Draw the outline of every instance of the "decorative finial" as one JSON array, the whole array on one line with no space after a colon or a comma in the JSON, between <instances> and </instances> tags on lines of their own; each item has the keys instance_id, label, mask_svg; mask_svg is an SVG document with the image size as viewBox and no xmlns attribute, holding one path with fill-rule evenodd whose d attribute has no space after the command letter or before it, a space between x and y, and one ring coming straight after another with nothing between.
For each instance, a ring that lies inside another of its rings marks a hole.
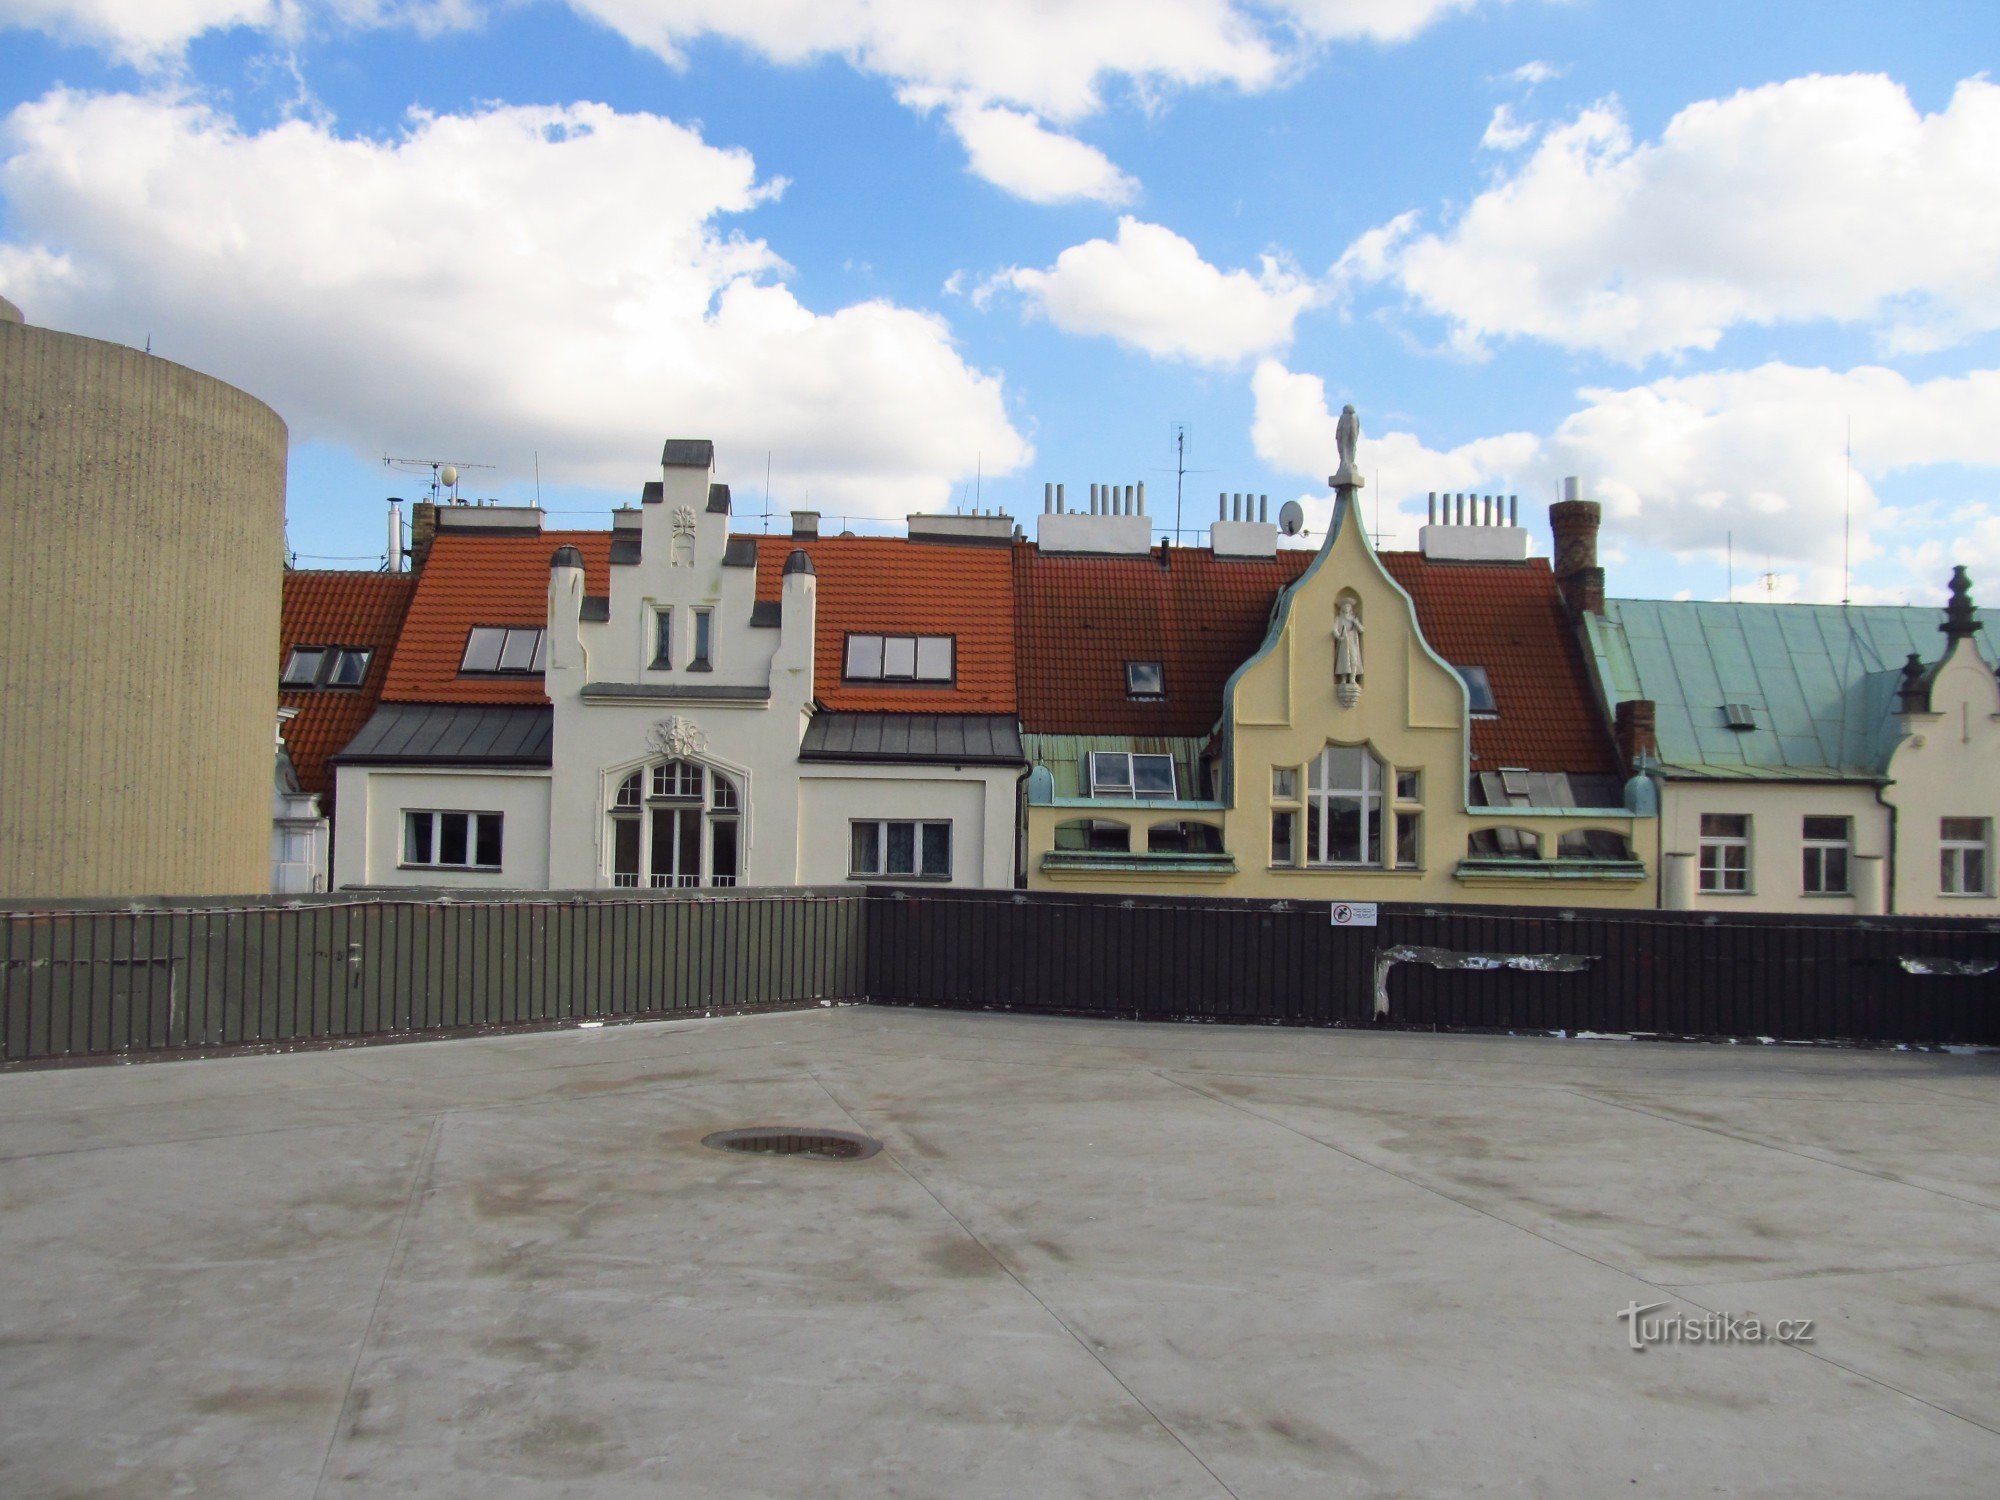
<instances>
[{"instance_id":1,"label":"decorative finial","mask_svg":"<svg viewBox=\"0 0 2000 1500\"><path fill-rule=\"evenodd\" d=\"M1350 403L1344 407L1336 425L1336 439L1340 466L1329 479L1329 485L1336 489L1359 489L1365 482L1356 464L1356 452L1361 432L1360 422L1354 406Z\"/></svg>"},{"instance_id":2,"label":"decorative finial","mask_svg":"<svg viewBox=\"0 0 2000 1500\"><path fill-rule=\"evenodd\" d=\"M1949 585L1951 597L1946 607L1944 623L1938 628L1951 641L1965 639L1983 628L1983 622L1977 618L1977 608L1972 599L1970 591L1971 581L1965 567L1959 564L1954 569Z\"/></svg>"},{"instance_id":3,"label":"decorative finial","mask_svg":"<svg viewBox=\"0 0 2000 1500\"><path fill-rule=\"evenodd\" d=\"M1899 697L1899 711L1903 713L1923 713L1929 711L1929 687L1926 670L1917 652L1910 652L1902 668L1897 692Z\"/></svg>"}]
</instances>

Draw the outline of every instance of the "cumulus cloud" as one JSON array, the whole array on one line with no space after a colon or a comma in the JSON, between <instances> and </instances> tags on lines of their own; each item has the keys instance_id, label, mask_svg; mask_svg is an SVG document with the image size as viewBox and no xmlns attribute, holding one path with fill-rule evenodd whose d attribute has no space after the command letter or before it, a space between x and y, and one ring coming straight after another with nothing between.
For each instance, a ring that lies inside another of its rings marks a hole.
<instances>
[{"instance_id":1,"label":"cumulus cloud","mask_svg":"<svg viewBox=\"0 0 2000 1500\"><path fill-rule=\"evenodd\" d=\"M1389 44L1407 40L1447 14L1475 9L1480 0L1281 0L1276 8L1309 34L1324 39L1363 39Z\"/></svg>"},{"instance_id":2,"label":"cumulus cloud","mask_svg":"<svg viewBox=\"0 0 2000 1500\"><path fill-rule=\"evenodd\" d=\"M94 46L125 62L142 67L153 67L179 56L190 41L205 32L239 26L270 27L278 22L280 11L276 0L0 0L0 28L17 27L39 30L67 42Z\"/></svg>"},{"instance_id":3,"label":"cumulus cloud","mask_svg":"<svg viewBox=\"0 0 2000 1500\"><path fill-rule=\"evenodd\" d=\"M1372 483L1379 472L1384 502L1414 517L1427 490L1554 494L1559 477L1578 473L1605 508L1608 536L1683 557L1721 558L1731 536L1745 571L1768 560L1792 571L1780 576L1781 597L1838 598L1841 592L1844 505L1851 505L1854 566L1882 559L1873 588L1885 598L1934 585L1940 560L1987 559L2000 539L1987 510L1969 509L1939 526L1919 526L1915 508L1892 509L1878 490L1892 475L1921 484L1913 471L1937 464L2000 470L2000 369L1916 382L1893 370L1869 365L1844 371L1774 364L1579 392L1580 406L1546 435L1515 431L1437 450L1410 433L1370 433L1365 410L1361 467ZM1334 412L1321 379L1266 360L1255 371L1253 441L1259 455L1279 469L1324 480L1335 456ZM1853 451L1852 476L1844 454L1851 420Z\"/></svg>"},{"instance_id":4,"label":"cumulus cloud","mask_svg":"<svg viewBox=\"0 0 2000 1500\"><path fill-rule=\"evenodd\" d=\"M1480 146L1485 149L1507 152L1517 150L1533 139L1539 127L1532 123L1517 120L1510 105L1502 102L1495 110L1481 138Z\"/></svg>"},{"instance_id":5,"label":"cumulus cloud","mask_svg":"<svg viewBox=\"0 0 2000 1500\"><path fill-rule=\"evenodd\" d=\"M1109 337L1153 356L1227 367L1289 345L1297 317L1321 299L1321 288L1271 256L1263 257L1258 271L1224 271L1206 262L1188 240L1163 227L1127 216L1120 219L1116 241L1096 239L1065 249L1048 269L1012 268L989 280L982 293L1008 287L1066 333Z\"/></svg>"},{"instance_id":6,"label":"cumulus cloud","mask_svg":"<svg viewBox=\"0 0 2000 1500\"><path fill-rule=\"evenodd\" d=\"M1874 326L1890 351L1937 348L2000 325L2000 99L2000 87L1979 78L1961 82L1945 110L1921 115L1901 85L1883 76L1803 77L1688 106L1650 143L1636 143L1616 101L1601 102L1548 131L1519 169L1480 194L1444 232L1424 233L1411 213L1358 237L1340 263L1347 284L1386 281L1450 325L1456 344L1475 353L1495 338L1530 337L1632 361L1681 350L1710 349L1734 326L1828 319Z\"/></svg>"},{"instance_id":7,"label":"cumulus cloud","mask_svg":"<svg viewBox=\"0 0 2000 1500\"><path fill-rule=\"evenodd\" d=\"M539 448L543 473L570 482L626 485L640 480L668 432L715 436L725 457L771 450L827 511L888 517L941 502L977 454L989 474L1019 467L1031 451L1007 417L1000 379L965 365L942 318L878 299L817 313L795 299L776 251L717 222L753 210L783 186L759 181L748 153L715 148L675 121L594 105L495 108L463 116L415 116L394 140L344 140L319 123L295 120L254 135L186 99L56 92L8 117L1 177L14 238L0 247L0 281L35 321L134 342L149 330L159 350L271 401L300 438L325 438L355 449L525 456Z\"/></svg>"},{"instance_id":8,"label":"cumulus cloud","mask_svg":"<svg viewBox=\"0 0 2000 1500\"><path fill-rule=\"evenodd\" d=\"M962 100L947 103L946 118L968 153L968 168L976 175L1015 196L1041 205L1087 200L1117 206L1130 202L1137 194L1138 184L1114 165L1101 151L1071 136L1049 129L1033 114L996 105L982 105ZM926 109L944 101L937 91L910 87L899 93L903 102Z\"/></svg>"}]
</instances>

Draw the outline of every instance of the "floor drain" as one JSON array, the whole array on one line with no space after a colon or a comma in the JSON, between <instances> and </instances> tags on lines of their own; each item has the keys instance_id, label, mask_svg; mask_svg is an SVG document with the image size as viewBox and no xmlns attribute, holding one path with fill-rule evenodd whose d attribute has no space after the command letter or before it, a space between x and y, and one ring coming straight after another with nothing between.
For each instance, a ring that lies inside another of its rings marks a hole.
<instances>
[{"instance_id":1,"label":"floor drain","mask_svg":"<svg viewBox=\"0 0 2000 1500\"><path fill-rule=\"evenodd\" d=\"M881 1142L857 1133L832 1130L816 1130L782 1127L754 1127L713 1133L703 1139L702 1145L719 1150L792 1156L821 1161L853 1161L871 1157L881 1149Z\"/></svg>"}]
</instances>

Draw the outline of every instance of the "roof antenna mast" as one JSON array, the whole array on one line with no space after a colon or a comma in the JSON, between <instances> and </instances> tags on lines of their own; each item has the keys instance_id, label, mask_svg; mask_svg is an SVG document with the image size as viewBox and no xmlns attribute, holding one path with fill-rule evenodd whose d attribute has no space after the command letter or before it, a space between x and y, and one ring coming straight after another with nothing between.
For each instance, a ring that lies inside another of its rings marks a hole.
<instances>
[{"instance_id":1,"label":"roof antenna mast","mask_svg":"<svg viewBox=\"0 0 2000 1500\"><path fill-rule=\"evenodd\" d=\"M1852 421L1850 413L1847 419L1843 508L1843 583L1842 606L1848 606L1851 596L1851 487L1852 465Z\"/></svg>"},{"instance_id":2,"label":"roof antenna mast","mask_svg":"<svg viewBox=\"0 0 2000 1500\"><path fill-rule=\"evenodd\" d=\"M1176 547L1182 544L1182 492L1185 473L1185 423L1175 423L1174 436L1176 451L1176 498L1174 539Z\"/></svg>"}]
</instances>

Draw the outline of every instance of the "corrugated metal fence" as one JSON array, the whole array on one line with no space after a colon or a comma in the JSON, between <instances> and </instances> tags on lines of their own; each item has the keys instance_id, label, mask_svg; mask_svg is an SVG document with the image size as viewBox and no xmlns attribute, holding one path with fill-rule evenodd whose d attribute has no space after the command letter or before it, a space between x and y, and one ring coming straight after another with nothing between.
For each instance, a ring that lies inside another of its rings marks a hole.
<instances>
[{"instance_id":1,"label":"corrugated metal fence","mask_svg":"<svg viewBox=\"0 0 2000 1500\"><path fill-rule=\"evenodd\" d=\"M281 898L233 903L111 903L0 911L0 1060L19 1062L253 1044L271 1045L844 1000L1144 1018L1770 1037L1788 1039L2000 1044L2000 923L1919 919L1843 919L1382 905L1379 927L1334 927L1326 903L854 887L689 892Z\"/></svg>"}]
</instances>

